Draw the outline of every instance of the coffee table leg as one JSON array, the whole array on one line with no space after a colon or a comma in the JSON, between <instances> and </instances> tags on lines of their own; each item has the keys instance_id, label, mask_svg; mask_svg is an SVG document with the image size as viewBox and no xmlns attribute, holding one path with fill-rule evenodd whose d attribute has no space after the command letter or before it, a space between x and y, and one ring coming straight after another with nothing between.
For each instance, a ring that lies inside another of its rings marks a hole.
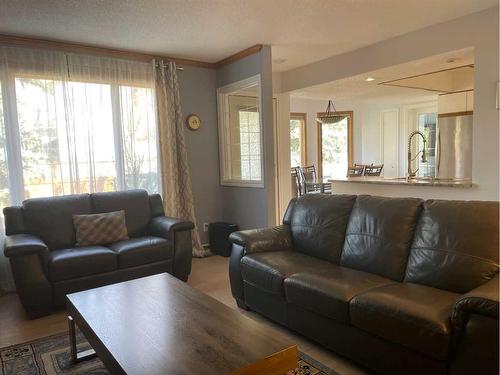
<instances>
[{"instance_id":1,"label":"coffee table leg","mask_svg":"<svg viewBox=\"0 0 500 375\"><path fill-rule=\"evenodd\" d=\"M97 356L96 352L92 349L87 350L79 353L77 350L76 341L76 328L75 323L72 317L68 316L69 337L70 345L70 351L71 361L73 365L85 360L93 358Z\"/></svg>"}]
</instances>

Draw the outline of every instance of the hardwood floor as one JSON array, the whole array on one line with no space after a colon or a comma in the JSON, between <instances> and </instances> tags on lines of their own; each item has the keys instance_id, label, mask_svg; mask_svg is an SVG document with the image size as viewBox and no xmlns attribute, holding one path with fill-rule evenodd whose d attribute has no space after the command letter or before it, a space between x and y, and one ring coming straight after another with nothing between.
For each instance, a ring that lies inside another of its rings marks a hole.
<instances>
[{"instance_id":1,"label":"hardwood floor","mask_svg":"<svg viewBox=\"0 0 500 375\"><path fill-rule=\"evenodd\" d=\"M42 318L32 320L27 319L16 294L8 294L0 298L0 347L12 345L54 334L67 331L66 313L62 311ZM188 284L209 295L232 308L237 309L236 303L231 295L228 271L229 258L213 256L202 259L193 259L193 267ZM277 330L288 336L298 344L300 350L323 363L343 375L360 375L368 373L342 358L323 348L311 341L254 313L239 309L240 312L268 326L270 331Z\"/></svg>"}]
</instances>

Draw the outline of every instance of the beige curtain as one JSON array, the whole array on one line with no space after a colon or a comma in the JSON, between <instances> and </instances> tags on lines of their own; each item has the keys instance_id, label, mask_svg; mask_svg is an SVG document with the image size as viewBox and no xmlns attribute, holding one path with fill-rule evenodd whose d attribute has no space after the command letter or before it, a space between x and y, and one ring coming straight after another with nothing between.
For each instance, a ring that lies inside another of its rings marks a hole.
<instances>
[{"instance_id":1,"label":"beige curtain","mask_svg":"<svg viewBox=\"0 0 500 375\"><path fill-rule=\"evenodd\" d=\"M187 159L187 152L185 143L183 119L181 109L176 64L172 62L166 63L158 60L155 64L155 82L156 88L160 154L163 195L165 213L169 216L185 219L196 223L195 216L190 174ZM193 257L203 257L210 254L208 250L204 250L201 244L197 228L192 232L193 250Z\"/></svg>"}]
</instances>

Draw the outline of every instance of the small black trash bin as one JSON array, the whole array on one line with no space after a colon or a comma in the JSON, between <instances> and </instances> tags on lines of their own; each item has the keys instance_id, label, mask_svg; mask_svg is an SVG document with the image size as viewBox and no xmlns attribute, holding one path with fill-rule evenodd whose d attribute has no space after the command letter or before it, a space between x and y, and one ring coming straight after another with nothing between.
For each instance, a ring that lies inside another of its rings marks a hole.
<instances>
[{"instance_id":1,"label":"small black trash bin","mask_svg":"<svg viewBox=\"0 0 500 375\"><path fill-rule=\"evenodd\" d=\"M230 256L231 252L231 245L228 239L229 235L233 232L238 231L238 226L234 224L223 222L215 222L209 224L209 237L210 249L212 253L226 257Z\"/></svg>"}]
</instances>

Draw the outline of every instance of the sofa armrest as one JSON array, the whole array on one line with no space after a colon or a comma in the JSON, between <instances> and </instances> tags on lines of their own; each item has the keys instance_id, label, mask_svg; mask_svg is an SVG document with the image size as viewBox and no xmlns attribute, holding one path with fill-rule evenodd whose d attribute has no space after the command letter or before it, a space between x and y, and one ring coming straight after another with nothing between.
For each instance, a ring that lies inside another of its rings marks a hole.
<instances>
[{"instance_id":1,"label":"sofa armrest","mask_svg":"<svg viewBox=\"0 0 500 375\"><path fill-rule=\"evenodd\" d=\"M238 245L244 248L246 253L253 253L271 251L275 251L292 250L292 246L291 233L289 225L282 225L271 228L259 229L240 231L231 233L229 239L231 243Z\"/></svg>"},{"instance_id":2,"label":"sofa armrest","mask_svg":"<svg viewBox=\"0 0 500 375\"><path fill-rule=\"evenodd\" d=\"M183 231L189 231L195 228L193 222L185 221L180 219L164 216L155 217L150 221L148 230L149 234L167 239L174 240L174 232Z\"/></svg>"},{"instance_id":3,"label":"sofa armrest","mask_svg":"<svg viewBox=\"0 0 500 375\"><path fill-rule=\"evenodd\" d=\"M460 297L454 305L452 313L452 323L458 330L462 330L471 314L477 314L493 318L498 319L499 315L499 275L497 274L494 278Z\"/></svg>"},{"instance_id":4,"label":"sofa armrest","mask_svg":"<svg viewBox=\"0 0 500 375\"><path fill-rule=\"evenodd\" d=\"M48 251L47 245L38 237L30 234L16 234L14 235L6 236L5 242L4 253L5 257L13 257L29 255L34 254L42 254Z\"/></svg>"},{"instance_id":5,"label":"sofa armrest","mask_svg":"<svg viewBox=\"0 0 500 375\"><path fill-rule=\"evenodd\" d=\"M47 276L48 272L48 257L49 251L46 244L38 237L30 234L16 234L6 236L4 252L5 256L9 258L17 292L20 298L21 302L29 317L33 318L45 315L51 312L52 298L52 288Z\"/></svg>"},{"instance_id":6,"label":"sofa armrest","mask_svg":"<svg viewBox=\"0 0 500 375\"><path fill-rule=\"evenodd\" d=\"M232 294L236 301L238 306L242 308L246 308L244 297L244 283L242 278L240 260L247 254L270 251L284 251L292 250L292 243L290 225L282 225L272 228L248 230L230 233L229 240L232 244L229 266L229 275Z\"/></svg>"},{"instance_id":7,"label":"sofa armrest","mask_svg":"<svg viewBox=\"0 0 500 375\"><path fill-rule=\"evenodd\" d=\"M194 228L194 224L191 222L164 216L153 217L149 225L148 232L151 235L161 237L172 241L174 248L174 255L172 267L172 274L176 277L186 282L191 271L192 259L192 252L193 250L191 232Z\"/></svg>"},{"instance_id":8,"label":"sofa armrest","mask_svg":"<svg viewBox=\"0 0 500 375\"><path fill-rule=\"evenodd\" d=\"M460 297L453 307L451 319L454 331L452 345L453 345L449 375L462 375L474 373L489 374L498 374L498 337L499 315L499 278L498 273L494 278Z\"/></svg>"}]
</instances>

